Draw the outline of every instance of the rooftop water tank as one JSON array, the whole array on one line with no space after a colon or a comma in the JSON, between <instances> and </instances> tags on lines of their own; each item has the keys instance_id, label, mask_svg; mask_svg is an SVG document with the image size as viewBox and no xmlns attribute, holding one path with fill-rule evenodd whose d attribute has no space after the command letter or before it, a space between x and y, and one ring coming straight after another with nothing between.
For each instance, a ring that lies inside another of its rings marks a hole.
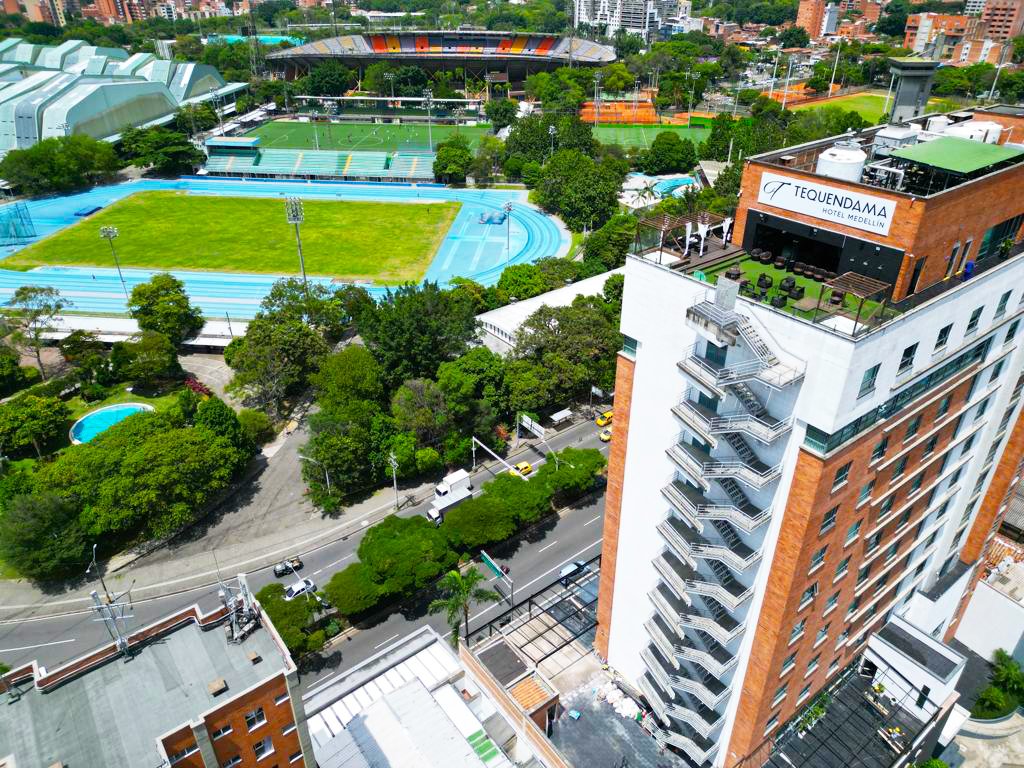
<instances>
[{"instance_id":1,"label":"rooftop water tank","mask_svg":"<svg viewBox=\"0 0 1024 768\"><path fill-rule=\"evenodd\" d=\"M818 157L816 167L817 174L832 178L855 182L859 182L861 178L867 157L866 153L856 144L852 142L839 142L832 147L822 152Z\"/></svg>"},{"instance_id":2,"label":"rooftop water tank","mask_svg":"<svg viewBox=\"0 0 1024 768\"><path fill-rule=\"evenodd\" d=\"M917 143L919 136L919 131L914 130L914 125L887 125L876 132L873 138L873 151L876 156L887 156L892 150Z\"/></svg>"},{"instance_id":3,"label":"rooftop water tank","mask_svg":"<svg viewBox=\"0 0 1024 768\"><path fill-rule=\"evenodd\" d=\"M945 134L964 138L976 141L993 144L997 143L1003 127L993 121L972 120L952 125L946 129Z\"/></svg>"},{"instance_id":4,"label":"rooftop water tank","mask_svg":"<svg viewBox=\"0 0 1024 768\"><path fill-rule=\"evenodd\" d=\"M941 133L953 123L947 116L939 115L928 119L926 126L927 130L934 132Z\"/></svg>"}]
</instances>

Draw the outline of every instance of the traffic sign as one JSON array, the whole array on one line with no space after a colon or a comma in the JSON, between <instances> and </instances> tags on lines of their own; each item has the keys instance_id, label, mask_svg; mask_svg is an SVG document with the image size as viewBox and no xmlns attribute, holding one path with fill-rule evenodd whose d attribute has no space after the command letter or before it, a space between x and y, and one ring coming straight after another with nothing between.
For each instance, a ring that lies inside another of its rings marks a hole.
<instances>
[{"instance_id":1,"label":"traffic sign","mask_svg":"<svg viewBox=\"0 0 1024 768\"><path fill-rule=\"evenodd\" d=\"M495 577L502 578L504 575L501 569L486 552L486 551L481 550L481 559L485 566L493 573Z\"/></svg>"}]
</instances>

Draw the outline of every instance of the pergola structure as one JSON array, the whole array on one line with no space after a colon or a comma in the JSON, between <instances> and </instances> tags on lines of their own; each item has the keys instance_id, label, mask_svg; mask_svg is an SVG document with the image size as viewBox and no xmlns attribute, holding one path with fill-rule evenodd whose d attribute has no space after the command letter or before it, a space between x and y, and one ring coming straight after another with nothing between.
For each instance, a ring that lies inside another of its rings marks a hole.
<instances>
[{"instance_id":1,"label":"pergola structure","mask_svg":"<svg viewBox=\"0 0 1024 768\"><path fill-rule=\"evenodd\" d=\"M634 247L634 252L638 254L657 254L657 263L662 264L666 247L676 256L684 260L689 258L691 245L698 245L698 259L703 257L709 237L717 231L723 245L727 244L733 219L709 212L703 211L689 215L675 216L663 213L643 219L638 224Z\"/></svg>"},{"instance_id":2,"label":"pergola structure","mask_svg":"<svg viewBox=\"0 0 1024 768\"><path fill-rule=\"evenodd\" d=\"M814 312L813 321L817 321L818 315L822 308L822 300L826 292L829 291L829 305L837 305L841 307L847 294L857 299L857 310L854 320L853 335L855 335L866 301L880 299L881 305L878 313L883 316L892 287L889 283L853 272L847 272L823 283ZM838 297L834 302L831 297Z\"/></svg>"}]
</instances>

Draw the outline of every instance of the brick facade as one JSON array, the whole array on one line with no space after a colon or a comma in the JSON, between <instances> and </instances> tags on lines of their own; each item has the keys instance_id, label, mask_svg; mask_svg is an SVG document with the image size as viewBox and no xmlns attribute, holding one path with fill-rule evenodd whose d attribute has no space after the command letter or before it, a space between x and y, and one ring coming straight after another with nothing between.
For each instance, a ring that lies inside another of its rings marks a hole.
<instances>
[{"instance_id":1,"label":"brick facade","mask_svg":"<svg viewBox=\"0 0 1024 768\"><path fill-rule=\"evenodd\" d=\"M996 527L996 519L1005 500L1012 481L1017 474L1022 455L1024 455L1024 418L1018 417L994 473L977 515L968 535L961 554L962 559L969 564L977 562L981 557L990 538Z\"/></svg>"},{"instance_id":2,"label":"brick facade","mask_svg":"<svg viewBox=\"0 0 1024 768\"><path fill-rule=\"evenodd\" d=\"M949 449L974 380L969 370L941 390L927 393L895 416L823 459L802 449L799 453L758 620L725 765L734 766L766 740L765 730L774 716L773 729L807 706L831 676L857 656L870 632L865 632L857 642L845 644L865 628L876 628L895 602L897 585L907 575L910 552L920 543L932 486L938 479L946 452L955 460L960 448ZM832 488L839 471L848 465L846 480ZM773 706L776 694L782 684L788 685L785 695ZM862 580L858 577L863 567L870 568ZM802 622L802 632L793 638L794 630ZM816 588L816 593L807 597L807 588ZM825 555L815 564L822 547ZM809 686L807 696L799 696Z\"/></svg>"},{"instance_id":3,"label":"brick facade","mask_svg":"<svg viewBox=\"0 0 1024 768\"><path fill-rule=\"evenodd\" d=\"M607 659L618 548L622 501L622 494L631 407L635 361L620 352L617 362L612 440L609 453L607 490L605 500L601 567L599 588L595 647L601 656Z\"/></svg>"}]
</instances>

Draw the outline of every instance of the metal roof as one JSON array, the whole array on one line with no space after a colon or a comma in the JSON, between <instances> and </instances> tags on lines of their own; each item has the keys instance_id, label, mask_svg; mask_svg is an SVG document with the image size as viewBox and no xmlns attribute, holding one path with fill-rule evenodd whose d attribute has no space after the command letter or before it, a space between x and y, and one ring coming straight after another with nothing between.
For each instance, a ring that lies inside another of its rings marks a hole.
<instances>
[{"instance_id":1,"label":"metal roof","mask_svg":"<svg viewBox=\"0 0 1024 768\"><path fill-rule=\"evenodd\" d=\"M961 174L969 174L1023 155L1024 151L1020 148L985 143L955 136L943 136L936 139L892 151L892 156L943 170Z\"/></svg>"}]
</instances>

